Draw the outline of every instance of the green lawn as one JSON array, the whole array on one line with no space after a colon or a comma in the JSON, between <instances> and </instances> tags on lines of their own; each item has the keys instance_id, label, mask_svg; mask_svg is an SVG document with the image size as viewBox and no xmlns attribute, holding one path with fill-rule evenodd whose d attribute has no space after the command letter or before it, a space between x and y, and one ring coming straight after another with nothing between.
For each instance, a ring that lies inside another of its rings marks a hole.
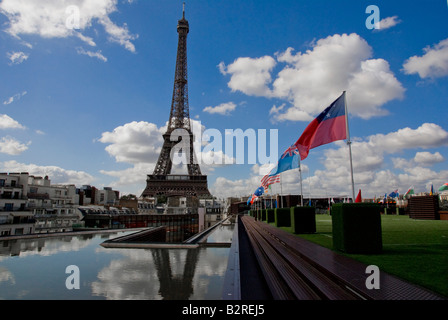
<instances>
[{"instance_id":1,"label":"green lawn","mask_svg":"<svg viewBox=\"0 0 448 320\"><path fill-rule=\"evenodd\" d=\"M346 255L369 265L377 265L379 269L424 287L448 297L448 220L421 220L411 219L407 216L389 215L381 215L383 250L381 254L362 255L358 254L346 254ZM333 250L332 235L332 223L330 215L316 215L316 234L303 234L299 236ZM289 232L290 228L281 228Z\"/></svg>"}]
</instances>

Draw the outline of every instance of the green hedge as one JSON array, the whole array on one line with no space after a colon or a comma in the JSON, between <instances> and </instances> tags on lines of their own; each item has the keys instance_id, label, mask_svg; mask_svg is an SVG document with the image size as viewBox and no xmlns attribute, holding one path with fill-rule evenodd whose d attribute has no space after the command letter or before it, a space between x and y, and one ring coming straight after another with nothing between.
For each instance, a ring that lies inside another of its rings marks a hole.
<instances>
[{"instance_id":1,"label":"green hedge","mask_svg":"<svg viewBox=\"0 0 448 320\"><path fill-rule=\"evenodd\" d=\"M278 227L290 227L291 225L291 213L290 208L276 208L275 211L275 226Z\"/></svg>"},{"instance_id":2,"label":"green hedge","mask_svg":"<svg viewBox=\"0 0 448 320\"><path fill-rule=\"evenodd\" d=\"M291 224L292 232L296 234L307 233L316 233L316 226L315 207L311 207L307 206L308 207L291 207L290 211L291 219Z\"/></svg>"},{"instance_id":3,"label":"green hedge","mask_svg":"<svg viewBox=\"0 0 448 320\"><path fill-rule=\"evenodd\" d=\"M382 251L381 207L377 204L371 203L340 203L332 205L332 222L333 244L334 249L349 253L359 253L363 254L374 253L378 253Z\"/></svg>"},{"instance_id":4,"label":"green hedge","mask_svg":"<svg viewBox=\"0 0 448 320\"><path fill-rule=\"evenodd\" d=\"M271 223L275 222L275 209L267 209L266 211L267 215L267 219L266 221L267 223Z\"/></svg>"},{"instance_id":5,"label":"green hedge","mask_svg":"<svg viewBox=\"0 0 448 320\"><path fill-rule=\"evenodd\" d=\"M262 221L266 221L267 213L267 209L264 209L263 211L262 209L261 218L260 220Z\"/></svg>"}]
</instances>

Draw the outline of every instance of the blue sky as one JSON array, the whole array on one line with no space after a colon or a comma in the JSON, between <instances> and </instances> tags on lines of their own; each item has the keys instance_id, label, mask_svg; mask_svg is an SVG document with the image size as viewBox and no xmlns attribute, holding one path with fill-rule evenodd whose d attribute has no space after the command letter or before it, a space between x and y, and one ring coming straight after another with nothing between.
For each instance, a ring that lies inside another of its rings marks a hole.
<instances>
[{"instance_id":1,"label":"blue sky","mask_svg":"<svg viewBox=\"0 0 448 320\"><path fill-rule=\"evenodd\" d=\"M278 130L278 155L297 140L310 121L346 90L354 167L355 190L361 189L364 197L380 196L397 189L403 194L412 185L417 193L428 191L432 183L436 189L448 180L448 111L448 7L446 1L288 1L238 0L215 1L186 0L186 17L190 25L188 40L188 68L190 116L206 135L218 132L225 138L225 130L267 130L269 143L269 130ZM182 1L120 0L1 0L0 5L0 171L48 175L53 183L110 186L124 194L129 193L140 195L145 186L146 174L152 173L160 149L171 104L177 45L176 23L182 16ZM351 195L350 176L347 145L341 141L313 149L302 163L302 179L304 195L323 196ZM248 163L248 154L253 146L246 146L246 164L200 165L209 178L209 188L216 197L247 195L258 188L266 163ZM298 169L282 174L281 192L295 194L301 192ZM374 12L365 9L373 3L379 10L380 29L369 29L366 25ZM215 157L227 152L229 158L236 157L235 151L225 150L223 141L222 148L215 147ZM272 193L280 192L280 184L275 184ZM78 11L79 25L72 24Z\"/></svg>"}]
</instances>

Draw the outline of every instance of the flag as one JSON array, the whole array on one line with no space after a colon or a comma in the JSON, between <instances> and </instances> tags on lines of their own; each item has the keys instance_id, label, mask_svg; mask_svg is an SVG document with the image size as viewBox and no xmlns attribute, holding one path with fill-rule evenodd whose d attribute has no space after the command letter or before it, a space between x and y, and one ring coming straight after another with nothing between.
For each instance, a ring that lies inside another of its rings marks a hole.
<instances>
[{"instance_id":1,"label":"flag","mask_svg":"<svg viewBox=\"0 0 448 320\"><path fill-rule=\"evenodd\" d=\"M398 197L399 196L398 189L396 189L396 190L390 193L389 196L389 197L394 198Z\"/></svg>"},{"instance_id":2,"label":"flag","mask_svg":"<svg viewBox=\"0 0 448 320\"><path fill-rule=\"evenodd\" d=\"M412 185L407 191L404 196L405 197L408 195L413 195L414 193L414 188Z\"/></svg>"},{"instance_id":3,"label":"flag","mask_svg":"<svg viewBox=\"0 0 448 320\"><path fill-rule=\"evenodd\" d=\"M434 191L433 184L431 184L430 195L434 195Z\"/></svg>"},{"instance_id":4,"label":"flag","mask_svg":"<svg viewBox=\"0 0 448 320\"><path fill-rule=\"evenodd\" d=\"M256 199L259 197L257 196L254 194L253 194L250 200L250 205L251 203L252 205L255 200Z\"/></svg>"},{"instance_id":5,"label":"flag","mask_svg":"<svg viewBox=\"0 0 448 320\"><path fill-rule=\"evenodd\" d=\"M308 125L298 140L296 141L295 145L298 149L302 160L307 157L310 149L339 140L345 140L347 135L346 125L345 102L345 92L337 99L316 118Z\"/></svg>"},{"instance_id":6,"label":"flag","mask_svg":"<svg viewBox=\"0 0 448 320\"><path fill-rule=\"evenodd\" d=\"M260 186L261 187L259 187L255 190L254 195L258 197L259 196L261 196L264 192L264 188Z\"/></svg>"},{"instance_id":7,"label":"flag","mask_svg":"<svg viewBox=\"0 0 448 320\"><path fill-rule=\"evenodd\" d=\"M359 191L355 201L355 203L361 203L362 201L361 193L361 189L359 189Z\"/></svg>"},{"instance_id":8,"label":"flag","mask_svg":"<svg viewBox=\"0 0 448 320\"><path fill-rule=\"evenodd\" d=\"M284 152L278 161L277 165L273 168L269 174L269 176L274 176L280 174L280 173L288 170L295 169L299 167L299 152L296 146L292 145Z\"/></svg>"},{"instance_id":9,"label":"flag","mask_svg":"<svg viewBox=\"0 0 448 320\"><path fill-rule=\"evenodd\" d=\"M270 176L268 175L270 174L266 175L261 179L261 186L265 189L266 193L269 186L270 187L271 184L279 183L280 181L280 174L274 175L275 176Z\"/></svg>"},{"instance_id":10,"label":"flag","mask_svg":"<svg viewBox=\"0 0 448 320\"><path fill-rule=\"evenodd\" d=\"M442 185L438 190L439 191L443 191L448 190L448 183L446 183Z\"/></svg>"},{"instance_id":11,"label":"flag","mask_svg":"<svg viewBox=\"0 0 448 320\"><path fill-rule=\"evenodd\" d=\"M259 187L255 190L253 194L250 198L250 200L248 200L248 203L253 204L253 203L255 200L256 199L264 193L264 188L260 186L261 187Z\"/></svg>"}]
</instances>

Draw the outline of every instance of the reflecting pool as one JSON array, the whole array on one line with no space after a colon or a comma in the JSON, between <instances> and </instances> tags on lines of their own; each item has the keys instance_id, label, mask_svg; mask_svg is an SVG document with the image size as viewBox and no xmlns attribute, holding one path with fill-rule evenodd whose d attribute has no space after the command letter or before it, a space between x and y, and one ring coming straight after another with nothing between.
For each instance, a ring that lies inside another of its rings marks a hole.
<instances>
[{"instance_id":1,"label":"reflecting pool","mask_svg":"<svg viewBox=\"0 0 448 320\"><path fill-rule=\"evenodd\" d=\"M224 277L227 266L229 247L204 247L185 249L120 249L104 248L100 245L103 241L128 234L130 232L115 232L117 233L98 234L0 241L0 299L88 299L104 299L195 300L210 300L221 299ZM74 264L79 270L79 289L68 289L65 282L74 275L66 271L66 267ZM220 241L228 241L233 229L232 226L221 226L211 234ZM221 230L225 236L218 235Z\"/></svg>"}]
</instances>

